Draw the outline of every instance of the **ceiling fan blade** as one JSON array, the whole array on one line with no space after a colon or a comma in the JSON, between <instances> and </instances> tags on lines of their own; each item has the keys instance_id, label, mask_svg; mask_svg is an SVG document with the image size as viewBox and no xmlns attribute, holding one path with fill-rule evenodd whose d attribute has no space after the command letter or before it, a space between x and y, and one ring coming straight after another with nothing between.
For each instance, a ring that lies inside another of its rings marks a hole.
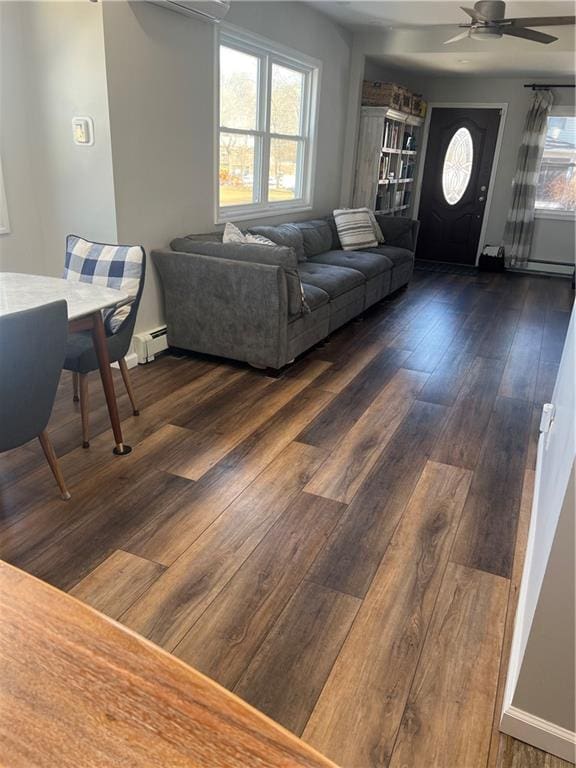
<instances>
[{"instance_id":1,"label":"ceiling fan blade","mask_svg":"<svg viewBox=\"0 0 576 768\"><path fill-rule=\"evenodd\" d=\"M487 21L488 19L474 8L471 8L460 6L461 10L462 10L475 21Z\"/></svg>"},{"instance_id":2,"label":"ceiling fan blade","mask_svg":"<svg viewBox=\"0 0 576 768\"><path fill-rule=\"evenodd\" d=\"M450 44L452 43L466 38L469 37L469 32L468 30L466 31L461 33L445 41L444 40L444 45Z\"/></svg>"},{"instance_id":3,"label":"ceiling fan blade","mask_svg":"<svg viewBox=\"0 0 576 768\"><path fill-rule=\"evenodd\" d=\"M560 16L556 17L534 17L520 18L504 19L505 22L514 26L523 27L561 26L562 25L572 25L576 24L576 16Z\"/></svg>"},{"instance_id":4,"label":"ceiling fan blade","mask_svg":"<svg viewBox=\"0 0 576 768\"><path fill-rule=\"evenodd\" d=\"M528 40L545 44L549 44L559 39L558 38L535 30L518 27L509 27L501 26L500 30L502 34L516 37Z\"/></svg>"}]
</instances>

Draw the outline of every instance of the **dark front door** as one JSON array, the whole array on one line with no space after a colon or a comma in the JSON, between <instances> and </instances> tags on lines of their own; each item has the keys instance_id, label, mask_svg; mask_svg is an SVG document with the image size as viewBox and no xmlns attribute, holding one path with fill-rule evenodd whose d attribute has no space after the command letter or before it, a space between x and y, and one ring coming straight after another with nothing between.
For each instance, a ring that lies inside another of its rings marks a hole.
<instances>
[{"instance_id":1,"label":"dark front door","mask_svg":"<svg viewBox=\"0 0 576 768\"><path fill-rule=\"evenodd\" d=\"M416 258L464 264L475 264L501 114L501 109L447 108L433 108L430 124L418 217L421 223Z\"/></svg>"}]
</instances>

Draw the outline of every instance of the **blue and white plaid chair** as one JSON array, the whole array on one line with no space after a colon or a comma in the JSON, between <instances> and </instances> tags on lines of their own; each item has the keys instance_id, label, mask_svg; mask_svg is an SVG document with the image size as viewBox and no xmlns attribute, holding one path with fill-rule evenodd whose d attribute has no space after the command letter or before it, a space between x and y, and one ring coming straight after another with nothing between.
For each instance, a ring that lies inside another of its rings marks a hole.
<instances>
[{"instance_id":1,"label":"blue and white plaid chair","mask_svg":"<svg viewBox=\"0 0 576 768\"><path fill-rule=\"evenodd\" d=\"M68 235L66 242L66 259L63 277L71 281L92 283L120 290L134 298L131 303L105 312L104 317L110 362L118 362L135 417L138 412L125 360L131 341L144 285L146 258L145 250L140 246L113 245L89 242L75 235ZM98 360L94 349L91 332L81 332L68 335L64 368L73 372L74 402L80 399L83 447L89 447L88 373L98 369Z\"/></svg>"}]
</instances>

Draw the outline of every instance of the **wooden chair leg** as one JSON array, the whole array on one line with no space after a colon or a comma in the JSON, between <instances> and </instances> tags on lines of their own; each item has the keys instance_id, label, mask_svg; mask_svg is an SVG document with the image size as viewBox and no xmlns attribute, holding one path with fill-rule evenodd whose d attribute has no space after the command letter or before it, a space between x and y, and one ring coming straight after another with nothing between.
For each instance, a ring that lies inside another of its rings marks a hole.
<instances>
[{"instance_id":1,"label":"wooden chair leg","mask_svg":"<svg viewBox=\"0 0 576 768\"><path fill-rule=\"evenodd\" d=\"M122 358L118 361L124 384L126 389L133 409L133 413L134 417L139 415L139 411L136 404L133 390L131 384L128 367L124 358Z\"/></svg>"},{"instance_id":2,"label":"wooden chair leg","mask_svg":"<svg viewBox=\"0 0 576 768\"><path fill-rule=\"evenodd\" d=\"M72 372L73 392L73 402L79 402L79 374L76 372Z\"/></svg>"},{"instance_id":3,"label":"wooden chair leg","mask_svg":"<svg viewBox=\"0 0 576 768\"><path fill-rule=\"evenodd\" d=\"M72 498L68 490L56 455L46 430L44 430L38 437L47 461L59 487L63 499L66 500Z\"/></svg>"},{"instance_id":4,"label":"wooden chair leg","mask_svg":"<svg viewBox=\"0 0 576 768\"><path fill-rule=\"evenodd\" d=\"M82 447L87 449L89 446L89 399L88 376L87 374L79 374L80 405L81 409L82 435Z\"/></svg>"}]
</instances>

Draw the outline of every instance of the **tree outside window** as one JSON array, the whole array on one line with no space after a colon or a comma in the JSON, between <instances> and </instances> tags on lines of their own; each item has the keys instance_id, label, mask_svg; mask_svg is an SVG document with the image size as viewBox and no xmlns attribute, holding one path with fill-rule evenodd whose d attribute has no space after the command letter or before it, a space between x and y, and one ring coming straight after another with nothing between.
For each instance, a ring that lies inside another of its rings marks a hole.
<instances>
[{"instance_id":1,"label":"tree outside window","mask_svg":"<svg viewBox=\"0 0 576 768\"><path fill-rule=\"evenodd\" d=\"M538 181L536 201L536 209L544 211L564 213L576 211L576 117L570 116L552 116L548 118L547 133Z\"/></svg>"},{"instance_id":2,"label":"tree outside window","mask_svg":"<svg viewBox=\"0 0 576 768\"><path fill-rule=\"evenodd\" d=\"M249 44L244 47L241 41L223 34L220 46L220 99L218 187L220 213L240 214L256 209L309 204L311 135L314 76L315 69L310 64L286 59L281 54Z\"/></svg>"}]
</instances>

